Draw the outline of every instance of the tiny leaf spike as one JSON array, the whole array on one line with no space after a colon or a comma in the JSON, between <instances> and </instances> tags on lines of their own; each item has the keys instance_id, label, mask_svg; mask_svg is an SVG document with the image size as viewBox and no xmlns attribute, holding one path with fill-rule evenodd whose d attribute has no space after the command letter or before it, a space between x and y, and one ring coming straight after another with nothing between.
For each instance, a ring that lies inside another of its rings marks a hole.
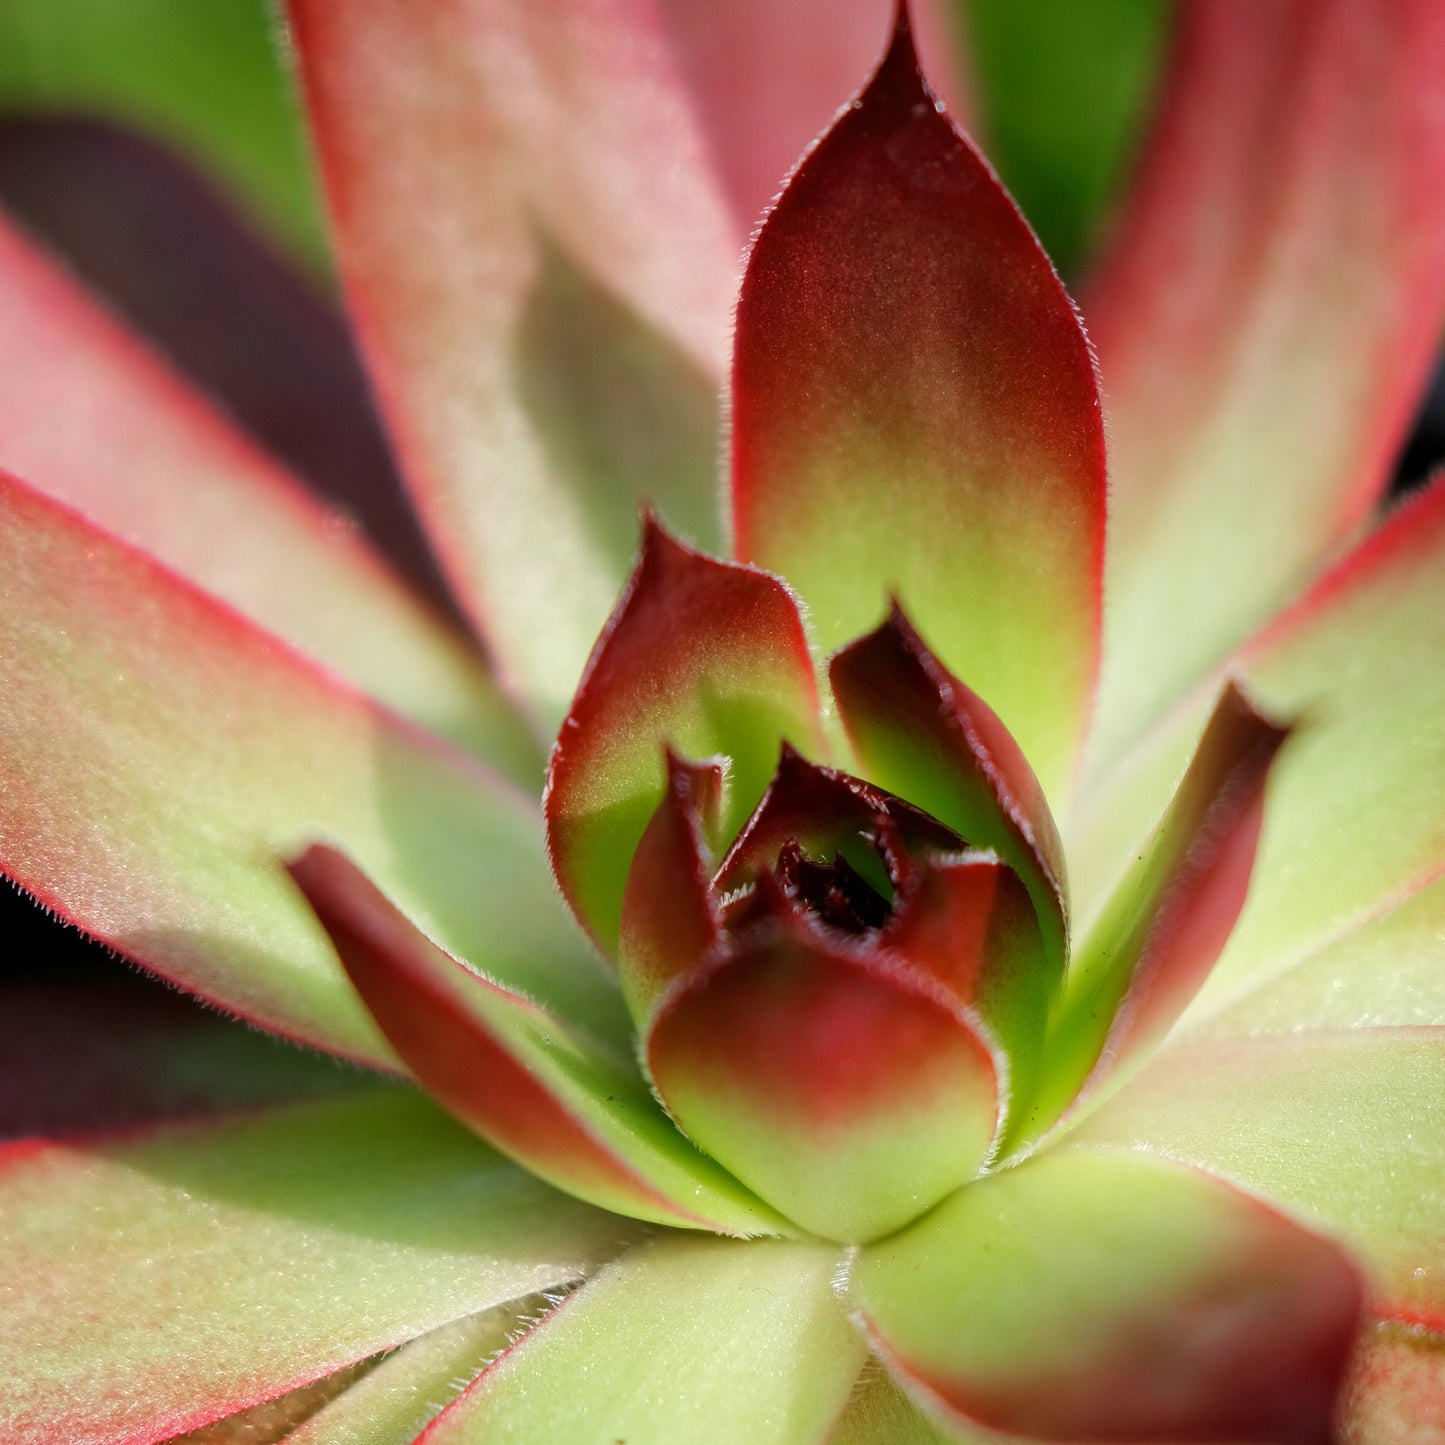
<instances>
[{"instance_id":1,"label":"tiny leaf spike","mask_svg":"<svg viewBox=\"0 0 1445 1445\"><path fill-rule=\"evenodd\" d=\"M782 735L815 752L823 747L816 683L798 608L786 585L757 569L710 559L674 540L649 516L634 576L596 645L552 755L544 804L550 852L559 883L580 920L605 952L615 950L627 867L665 788L664 745L695 757L720 755L729 759L722 827L729 837L751 811L766 786Z\"/></svg>"},{"instance_id":2,"label":"tiny leaf spike","mask_svg":"<svg viewBox=\"0 0 1445 1445\"><path fill-rule=\"evenodd\" d=\"M821 645L833 649L872 624L895 592L947 666L990 700L1051 792L1069 782L1090 703L1098 657L1104 528L1104 441L1093 365L1083 329L1047 258L983 159L940 111L919 75L906 15L901 14L892 46L871 82L795 173L752 248L739 302L732 383L732 480L736 555L788 577L808 606Z\"/></svg>"}]
</instances>

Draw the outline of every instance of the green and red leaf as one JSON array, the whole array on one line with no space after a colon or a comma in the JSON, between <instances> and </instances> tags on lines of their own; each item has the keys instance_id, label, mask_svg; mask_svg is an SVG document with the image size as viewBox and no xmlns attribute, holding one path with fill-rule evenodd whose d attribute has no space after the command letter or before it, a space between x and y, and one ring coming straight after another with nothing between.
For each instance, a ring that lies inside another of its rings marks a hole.
<instances>
[{"instance_id":1,"label":"green and red leaf","mask_svg":"<svg viewBox=\"0 0 1445 1445\"><path fill-rule=\"evenodd\" d=\"M1064 849L1039 781L1020 747L990 707L948 671L926 646L896 602L883 626L839 651L828 663L833 695L849 740L869 778L939 818L974 847L993 849L1024 881L1036 908L1054 980L1060 979L1068 952L1068 903Z\"/></svg>"},{"instance_id":2,"label":"green and red leaf","mask_svg":"<svg viewBox=\"0 0 1445 1445\"><path fill-rule=\"evenodd\" d=\"M654 1004L672 981L700 963L717 940L720 921L708 858L707 835L715 832L723 801L724 773L721 763L690 764L667 750L667 787L634 853L623 896L618 949L619 982L639 1033L645 1033Z\"/></svg>"},{"instance_id":3,"label":"green and red leaf","mask_svg":"<svg viewBox=\"0 0 1445 1445\"><path fill-rule=\"evenodd\" d=\"M321 836L343 845L434 937L500 978L575 1016L616 1017L615 993L589 959L550 883L534 804L469 759L364 699L225 607L63 506L0 476L0 748L7 773L0 799L0 869L74 924L182 986L264 1026L361 1060L395 1068L395 1057L346 982L320 929L277 862Z\"/></svg>"},{"instance_id":4,"label":"green and red leaf","mask_svg":"<svg viewBox=\"0 0 1445 1445\"><path fill-rule=\"evenodd\" d=\"M428 1092L458 1118L532 1172L569 1193L622 1214L655 1222L741 1234L777 1231L783 1223L680 1136L652 1097L625 1047L612 1051L582 1028L467 968L428 940L347 858L327 847L313 847L291 866L291 873L326 928L354 984L397 1052Z\"/></svg>"},{"instance_id":5,"label":"green and red leaf","mask_svg":"<svg viewBox=\"0 0 1445 1445\"><path fill-rule=\"evenodd\" d=\"M1165 1049L1134 1082L1082 1125L1076 1137L1083 1141L1146 1149L1201 1166L1315 1221L1345 1241L1367 1269L1374 1308L1385 1313L1415 1312L1421 1319L1445 1319L1445 1143L1439 1127L1440 1101L1445 1095L1445 1030L1388 1028L1178 1042Z\"/></svg>"},{"instance_id":6,"label":"green and red leaf","mask_svg":"<svg viewBox=\"0 0 1445 1445\"><path fill-rule=\"evenodd\" d=\"M1027 1132L1036 1137L1087 1091L1097 1101L1099 1089L1117 1087L1142 1062L1197 994L1229 938L1248 893L1264 810L1264 794L1272 763L1290 732L1265 719L1231 683L1221 698L1170 806L1079 950L1051 1024L1046 1049L1048 1073Z\"/></svg>"},{"instance_id":7,"label":"green and red leaf","mask_svg":"<svg viewBox=\"0 0 1445 1445\"><path fill-rule=\"evenodd\" d=\"M968 1186L910 1229L861 1250L851 1272L849 1294L860 1324L905 1387L966 1425L1061 1441L1169 1440L1327 1445L1344 1374L1360 1323L1360 1281L1338 1248L1222 1181L1166 1161L1121 1150L1054 1150Z\"/></svg>"},{"instance_id":8,"label":"green and red leaf","mask_svg":"<svg viewBox=\"0 0 1445 1445\"><path fill-rule=\"evenodd\" d=\"M427 1432L424 1445L470 1445L476 1441L686 1441L690 1445L736 1445L742 1441L785 1445L818 1440L845 1405L865 1355L829 1288L837 1251L816 1243L739 1242L671 1234L635 1249L570 1297L485 1371Z\"/></svg>"},{"instance_id":9,"label":"green and red leaf","mask_svg":"<svg viewBox=\"0 0 1445 1445\"><path fill-rule=\"evenodd\" d=\"M537 749L486 675L479 655L404 587L342 515L322 505L15 230L0 221L0 320L10 356L0 388L0 465L147 552L392 706L479 752L530 783L541 767Z\"/></svg>"},{"instance_id":10,"label":"green and red leaf","mask_svg":"<svg viewBox=\"0 0 1445 1445\"><path fill-rule=\"evenodd\" d=\"M873 625L895 593L943 661L997 710L1050 790L1070 780L1089 707L1098 655L1104 527L1104 440L1093 366L1085 336L1066 294L1026 224L970 142L938 110L918 71L905 16L892 46L873 80L798 169L753 245L739 303L732 390L733 505L736 555L781 573L801 592L823 647L831 649Z\"/></svg>"},{"instance_id":11,"label":"green and red leaf","mask_svg":"<svg viewBox=\"0 0 1445 1445\"><path fill-rule=\"evenodd\" d=\"M1085 300L1105 382L1111 441L1109 666L1100 699L1095 761L1109 760L1216 661L1305 585L1314 569L1362 523L1385 485L1435 356L1445 307L1445 115L1439 106L1439 77L1445 67L1445 12L1432 0L1283 0L1263 6L1196 0L1182 7L1163 107L1118 236Z\"/></svg>"},{"instance_id":12,"label":"green and red leaf","mask_svg":"<svg viewBox=\"0 0 1445 1445\"><path fill-rule=\"evenodd\" d=\"M999 1104L998 1064L976 1015L940 982L863 939L856 940L806 920L769 874L756 884L761 915L721 954L677 982L658 1006L645 1044L648 1067L659 1094L688 1135L788 1218L824 1237L851 1240L877 1237L906 1223L976 1173L996 1134Z\"/></svg>"},{"instance_id":13,"label":"green and red leaf","mask_svg":"<svg viewBox=\"0 0 1445 1445\"><path fill-rule=\"evenodd\" d=\"M665 791L664 747L688 756L728 758L726 796L719 825L723 837L733 836L763 795L784 737L815 753L825 749L813 668L796 602L782 582L754 568L712 559L674 540L649 516L634 576L598 642L553 752L545 801L549 851L564 894L595 941L609 954L616 948L625 883L634 853Z\"/></svg>"}]
</instances>

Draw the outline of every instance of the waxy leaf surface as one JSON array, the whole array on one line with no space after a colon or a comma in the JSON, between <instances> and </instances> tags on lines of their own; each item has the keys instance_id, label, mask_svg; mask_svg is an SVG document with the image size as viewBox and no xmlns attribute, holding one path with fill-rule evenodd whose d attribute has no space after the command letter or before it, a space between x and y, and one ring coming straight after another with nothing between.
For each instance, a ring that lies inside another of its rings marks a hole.
<instances>
[{"instance_id":1,"label":"waxy leaf surface","mask_svg":"<svg viewBox=\"0 0 1445 1445\"><path fill-rule=\"evenodd\" d=\"M996 1430L1066 1441L1141 1440L1327 1443L1337 1390L1359 1322L1360 1282L1342 1252L1227 1184L1180 1166L1127 1151L1074 1149L1049 1152L969 1186L910 1229L861 1251L853 1268L849 1293L861 1325L902 1380L935 1405Z\"/></svg>"},{"instance_id":2,"label":"waxy leaf surface","mask_svg":"<svg viewBox=\"0 0 1445 1445\"><path fill-rule=\"evenodd\" d=\"M1084 301L1105 377L1111 441L1109 656L1093 745L1099 761L1109 757L1306 582L1311 573L1364 519L1384 486L1435 356L1445 304L1445 113L1439 105L1439 78L1445 67L1445 11L1431 0L1283 0L1260 7L1202 0L1183 7L1162 110L1118 239Z\"/></svg>"},{"instance_id":3,"label":"waxy leaf surface","mask_svg":"<svg viewBox=\"0 0 1445 1445\"><path fill-rule=\"evenodd\" d=\"M844 1407L865 1354L830 1289L836 1252L822 1246L758 1241L748 1243L670 1235L633 1250L576 1293L486 1371L425 1435L426 1445L532 1445L539 1440L625 1440L628 1445L739 1445L814 1445Z\"/></svg>"},{"instance_id":4,"label":"waxy leaf surface","mask_svg":"<svg viewBox=\"0 0 1445 1445\"><path fill-rule=\"evenodd\" d=\"M176 983L268 1027L360 1059L395 1066L395 1058L349 987L321 931L278 863L320 836L342 843L432 935L509 983L579 1015L606 1009L612 994L558 902L547 873L534 805L471 761L353 693L229 610L64 508L11 480L0 478L0 745L7 766L0 802L0 869L81 927Z\"/></svg>"},{"instance_id":5,"label":"waxy leaf surface","mask_svg":"<svg viewBox=\"0 0 1445 1445\"><path fill-rule=\"evenodd\" d=\"M724 357L737 242L659 17L647 1L446 0L420 10L403 0L294 0L289 9L347 288L399 455L449 578L493 648L506 681L531 696L549 726L560 717L631 558L637 500L645 495L705 545L715 541L715 381Z\"/></svg>"},{"instance_id":6,"label":"waxy leaf surface","mask_svg":"<svg viewBox=\"0 0 1445 1445\"><path fill-rule=\"evenodd\" d=\"M475 973L429 941L341 853L315 846L290 868L337 948L348 974L395 1049L425 1088L453 1114L537 1175L574 1195L614 1211L655 1222L744 1234L773 1231L783 1224L711 1161L691 1148L662 1111L637 1071L627 1041L601 1040L528 999Z\"/></svg>"},{"instance_id":7,"label":"waxy leaf surface","mask_svg":"<svg viewBox=\"0 0 1445 1445\"><path fill-rule=\"evenodd\" d=\"M627 1224L554 1192L504 1161L421 1098L396 1094L309 1106L217 1124L85 1145L16 1145L0 1152L0 1351L7 1363L0 1432L15 1445L148 1445L299 1385L463 1315L580 1277L615 1251Z\"/></svg>"},{"instance_id":8,"label":"waxy leaf surface","mask_svg":"<svg viewBox=\"0 0 1445 1445\"><path fill-rule=\"evenodd\" d=\"M481 753L531 783L540 766L536 750L462 638L415 599L360 538L351 522L318 502L19 233L0 220L0 324L8 343L0 369L0 465L131 542L392 706Z\"/></svg>"},{"instance_id":9,"label":"waxy leaf surface","mask_svg":"<svg viewBox=\"0 0 1445 1445\"><path fill-rule=\"evenodd\" d=\"M1178 1043L1168 1048L1125 1090L1081 1126L1077 1139L1149 1149L1201 1165L1316 1221L1339 1236L1368 1269L1374 1305L1381 1308L1415 1310L1445 1321L1445 1145L1440 1132L1440 1100L1445 1097L1445 1031L1437 1029L1370 1029Z\"/></svg>"},{"instance_id":10,"label":"waxy leaf surface","mask_svg":"<svg viewBox=\"0 0 1445 1445\"><path fill-rule=\"evenodd\" d=\"M550 855L563 891L592 937L609 953L614 950L630 860L665 790L667 746L692 759L719 755L729 759L719 829L724 838L735 834L765 790L784 737L816 754L824 749L812 663L795 601L782 582L755 569L706 557L673 540L649 518L634 576L596 646L553 753L544 805Z\"/></svg>"},{"instance_id":11,"label":"waxy leaf surface","mask_svg":"<svg viewBox=\"0 0 1445 1445\"><path fill-rule=\"evenodd\" d=\"M1070 779L1093 686L1098 649L1104 516L1104 442L1093 368L1082 328L1046 257L981 157L939 111L920 80L905 25L874 79L795 174L752 249L739 303L732 389L734 540L738 557L780 572L800 591L825 650L875 626L893 592L946 665L997 710L1050 790Z\"/></svg>"}]
</instances>

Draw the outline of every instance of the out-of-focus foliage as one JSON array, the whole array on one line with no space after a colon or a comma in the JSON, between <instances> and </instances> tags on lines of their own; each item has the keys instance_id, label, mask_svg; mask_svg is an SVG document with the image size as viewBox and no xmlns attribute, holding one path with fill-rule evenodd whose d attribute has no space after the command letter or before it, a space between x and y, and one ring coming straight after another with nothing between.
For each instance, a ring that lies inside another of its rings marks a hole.
<instances>
[{"instance_id":1,"label":"out-of-focus foliage","mask_svg":"<svg viewBox=\"0 0 1445 1445\"><path fill-rule=\"evenodd\" d=\"M964 29L973 59L985 149L1056 263L1068 276L1086 255L1127 172L1151 102L1173 6L1172 0L955 0L962 7Z\"/></svg>"},{"instance_id":2,"label":"out-of-focus foliage","mask_svg":"<svg viewBox=\"0 0 1445 1445\"><path fill-rule=\"evenodd\" d=\"M315 271L326 267L326 244L294 95L277 56L274 18L264 0L11 0L0 4L0 113L82 112L124 122L176 144Z\"/></svg>"}]
</instances>

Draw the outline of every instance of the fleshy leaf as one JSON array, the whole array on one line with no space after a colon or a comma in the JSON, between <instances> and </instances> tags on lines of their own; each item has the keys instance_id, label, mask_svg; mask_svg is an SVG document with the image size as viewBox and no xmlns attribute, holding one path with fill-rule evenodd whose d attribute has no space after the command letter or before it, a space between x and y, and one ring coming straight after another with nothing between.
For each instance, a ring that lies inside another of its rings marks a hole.
<instances>
[{"instance_id":1,"label":"fleshy leaf","mask_svg":"<svg viewBox=\"0 0 1445 1445\"><path fill-rule=\"evenodd\" d=\"M368 1375L286 1437L283 1445L413 1445L423 1427L448 1403L460 1382L468 1382L486 1361L506 1348L521 1323L515 1307L501 1307L451 1323L411 1341L372 1369Z\"/></svg>"},{"instance_id":2,"label":"fleshy leaf","mask_svg":"<svg viewBox=\"0 0 1445 1445\"><path fill-rule=\"evenodd\" d=\"M1303 584L1318 565L1362 522L1385 485L1437 349L1445 303L1445 116L1437 101L1445 55L1445 12L1432 0L1284 0L1261 7L1198 0L1182 7L1164 106L1116 243L1084 301L1105 379L1111 438L1109 668L1103 680L1094 745L1100 760L1111 756Z\"/></svg>"},{"instance_id":3,"label":"fleshy leaf","mask_svg":"<svg viewBox=\"0 0 1445 1445\"><path fill-rule=\"evenodd\" d=\"M1445 1420L1445 1328L1427 1329L1410 1320L1386 1320L1374 1323L1361 1341L1341 1415L1340 1439L1346 1445L1436 1445L1441 1420Z\"/></svg>"},{"instance_id":4,"label":"fleshy leaf","mask_svg":"<svg viewBox=\"0 0 1445 1445\"><path fill-rule=\"evenodd\" d=\"M1181 1043L1168 1047L1130 1086L1083 1124L1076 1137L1086 1142L1123 1143L1200 1165L1321 1223L1344 1239L1367 1267L1377 1305L1445 1314L1445 1140L1441 1134L1439 1101L1445 1097L1445 1029L1373 1029Z\"/></svg>"},{"instance_id":5,"label":"fleshy leaf","mask_svg":"<svg viewBox=\"0 0 1445 1445\"><path fill-rule=\"evenodd\" d=\"M1287 965L1218 1014L1195 1022L1195 1032L1222 1035L1359 1027L1428 1026L1445 1028L1445 878L1436 875L1402 900L1391 898L1380 913Z\"/></svg>"},{"instance_id":6,"label":"fleshy leaf","mask_svg":"<svg viewBox=\"0 0 1445 1445\"><path fill-rule=\"evenodd\" d=\"M591 936L609 953L615 950L625 882L634 852L665 790L664 746L691 757L724 756L730 760L720 831L732 837L762 796L784 736L815 753L823 750L816 684L797 604L784 584L759 570L706 557L672 539L649 516L635 573L596 647L552 755L545 805L549 850L562 889Z\"/></svg>"},{"instance_id":7,"label":"fleshy leaf","mask_svg":"<svg viewBox=\"0 0 1445 1445\"><path fill-rule=\"evenodd\" d=\"M1263 814L1265 782L1288 732L1263 718L1231 683L1224 692L1173 801L1074 960L1047 1040L1048 1076L1029 1132L1045 1129L1082 1092L1118 1086L1158 1042L1198 992L1235 926L1249 886Z\"/></svg>"},{"instance_id":8,"label":"fleshy leaf","mask_svg":"<svg viewBox=\"0 0 1445 1445\"><path fill-rule=\"evenodd\" d=\"M1374 535L1242 651L1237 664L1252 697L1277 716L1302 715L1307 723L1276 769L1248 906L1189 1018L1199 1021L1228 1006L1313 952L1407 899L1445 866L1445 733L1439 726L1445 699L1445 488L1439 484L1399 508Z\"/></svg>"},{"instance_id":9,"label":"fleshy leaf","mask_svg":"<svg viewBox=\"0 0 1445 1445\"><path fill-rule=\"evenodd\" d=\"M926 861L895 898L894 917L880 939L888 951L935 979L980 1019L999 1065L999 1135L1027 1108L1037 1083L1050 1011L1059 985L1059 975L1046 954L1034 906L1018 875L990 854L968 853Z\"/></svg>"},{"instance_id":10,"label":"fleshy leaf","mask_svg":"<svg viewBox=\"0 0 1445 1445\"><path fill-rule=\"evenodd\" d=\"M417 1096L391 1093L84 1146L19 1145L0 1152L0 1270L10 1287L0 1297L0 1345L7 1363L7 1385L0 1402L0 1434L17 1445L136 1445L165 1438L296 1386L454 1319L511 1298L579 1278L616 1250L629 1225L556 1193L504 1161Z\"/></svg>"},{"instance_id":11,"label":"fleshy leaf","mask_svg":"<svg viewBox=\"0 0 1445 1445\"><path fill-rule=\"evenodd\" d=\"M343 845L427 931L455 952L568 1014L624 1023L617 1001L555 897L547 871L534 806L477 765L348 690L215 601L47 498L0 476L0 752L5 756L6 786L0 793L0 868L71 921L169 979L267 1027L357 1058L395 1067L395 1058L347 983L322 932L276 862L321 836Z\"/></svg>"},{"instance_id":12,"label":"fleshy leaf","mask_svg":"<svg viewBox=\"0 0 1445 1445\"><path fill-rule=\"evenodd\" d=\"M885 889L890 885L884 854L901 877L910 870L912 851L949 853L961 850L963 842L951 829L899 798L891 797L868 781L809 762L785 742L770 787L720 863L713 885L725 894L749 886L761 871L772 871L785 844L796 843L804 856L827 862L839 854L864 876L876 878Z\"/></svg>"},{"instance_id":13,"label":"fleshy leaf","mask_svg":"<svg viewBox=\"0 0 1445 1445\"><path fill-rule=\"evenodd\" d=\"M774 1231L784 1224L713 1163L690 1147L659 1108L628 1054L603 1047L583 1030L467 968L428 940L342 854L317 845L290 866L292 874L327 929L353 982L397 1052L428 1091L459 1119L541 1178L589 1202L644 1220L742 1234Z\"/></svg>"},{"instance_id":14,"label":"fleshy leaf","mask_svg":"<svg viewBox=\"0 0 1445 1445\"><path fill-rule=\"evenodd\" d=\"M1083 330L1046 257L979 154L938 110L918 74L905 18L872 82L800 167L753 245L739 303L732 394L733 494L736 555L779 572L800 590L824 649L835 647L874 624L894 592L942 660L995 707L1050 790L1061 789L1071 775L1091 697L1098 652L1104 524L1104 443L1093 367Z\"/></svg>"},{"instance_id":15,"label":"fleshy leaf","mask_svg":"<svg viewBox=\"0 0 1445 1445\"><path fill-rule=\"evenodd\" d=\"M706 836L721 812L724 778L721 764L689 764L668 751L666 790L634 853L623 896L618 953L619 979L638 1031L644 1033L654 1004L671 982L701 961L718 937L719 917L708 864Z\"/></svg>"},{"instance_id":16,"label":"fleshy leaf","mask_svg":"<svg viewBox=\"0 0 1445 1445\"><path fill-rule=\"evenodd\" d=\"M827 1435L825 1445L983 1445L972 1435L961 1435L954 1430L946 1434L909 1399L873 1358L865 1366L846 1409Z\"/></svg>"},{"instance_id":17,"label":"fleshy leaf","mask_svg":"<svg viewBox=\"0 0 1445 1445\"><path fill-rule=\"evenodd\" d=\"M877 1237L915 1217L975 1173L994 1139L1000 1102L996 1062L976 1018L944 985L872 944L807 922L767 875L757 885L767 913L713 961L674 984L657 1009L646 1043L647 1065L661 1097L689 1136L790 1219L824 1237L851 1240Z\"/></svg>"},{"instance_id":18,"label":"fleshy leaf","mask_svg":"<svg viewBox=\"0 0 1445 1445\"><path fill-rule=\"evenodd\" d=\"M1068 944L1068 900L1063 846L1040 784L1021 749L990 707L943 667L895 604L884 625L843 649L830 660L829 671L834 697L849 739L869 778L947 823L973 846L992 849L1023 879L1035 904L1055 980L1062 975Z\"/></svg>"},{"instance_id":19,"label":"fleshy leaf","mask_svg":"<svg viewBox=\"0 0 1445 1445\"><path fill-rule=\"evenodd\" d=\"M562 715L600 623L628 570L637 500L647 495L704 544L715 540L715 382L725 351L737 242L660 19L647 0L562 5L531 0L448 0L419 9L405 0L292 0L289 9L347 289L361 321L362 342L405 470L450 579L494 649L506 680L533 698L549 724Z\"/></svg>"},{"instance_id":20,"label":"fleshy leaf","mask_svg":"<svg viewBox=\"0 0 1445 1445\"><path fill-rule=\"evenodd\" d=\"M0 387L0 465L136 545L394 707L497 761L530 782L541 770L538 753L464 641L411 595L341 515L321 505L19 234L0 222L0 320L12 358Z\"/></svg>"},{"instance_id":21,"label":"fleshy leaf","mask_svg":"<svg viewBox=\"0 0 1445 1445\"><path fill-rule=\"evenodd\" d=\"M739 1445L799 1445L817 1440L845 1403L865 1354L828 1288L836 1252L814 1244L730 1241L670 1235L632 1251L574 1294L492 1366L435 1423L425 1445L530 1445L539 1441L626 1441L628 1445Z\"/></svg>"},{"instance_id":22,"label":"fleshy leaf","mask_svg":"<svg viewBox=\"0 0 1445 1445\"><path fill-rule=\"evenodd\" d=\"M910 1229L859 1252L848 1290L860 1324L903 1384L936 1407L995 1430L1067 1441L1141 1440L1282 1442L1327 1445L1336 1399L1359 1323L1361 1284L1341 1251L1226 1183L1169 1162L1121 1150L1054 1150L968 1186Z\"/></svg>"}]
</instances>

